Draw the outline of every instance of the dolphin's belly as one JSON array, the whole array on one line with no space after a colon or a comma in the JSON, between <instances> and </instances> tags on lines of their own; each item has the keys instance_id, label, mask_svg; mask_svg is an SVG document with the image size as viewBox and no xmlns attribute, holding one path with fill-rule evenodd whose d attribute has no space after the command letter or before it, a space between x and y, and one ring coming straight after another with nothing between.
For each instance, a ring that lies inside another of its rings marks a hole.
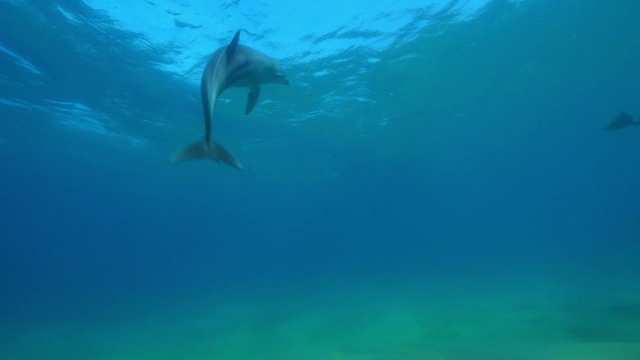
<instances>
[{"instance_id":1,"label":"dolphin's belly","mask_svg":"<svg viewBox=\"0 0 640 360\"><path fill-rule=\"evenodd\" d=\"M249 78L249 77L244 76L232 82L229 86L232 87L250 87L254 86L259 83L258 79L254 77Z\"/></svg>"}]
</instances>

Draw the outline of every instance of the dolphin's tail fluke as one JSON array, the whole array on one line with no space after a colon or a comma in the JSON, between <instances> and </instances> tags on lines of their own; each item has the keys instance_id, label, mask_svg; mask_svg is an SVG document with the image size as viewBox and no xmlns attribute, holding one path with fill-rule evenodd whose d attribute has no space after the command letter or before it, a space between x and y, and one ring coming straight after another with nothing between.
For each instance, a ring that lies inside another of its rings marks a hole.
<instances>
[{"instance_id":1,"label":"dolphin's tail fluke","mask_svg":"<svg viewBox=\"0 0 640 360\"><path fill-rule=\"evenodd\" d=\"M175 155L171 159L172 162L179 162L198 159L203 159L207 158L226 163L234 167L239 170L243 169L242 164L229 152L222 146L220 144L213 142L208 143L204 140L200 140L190 145Z\"/></svg>"}]
</instances>

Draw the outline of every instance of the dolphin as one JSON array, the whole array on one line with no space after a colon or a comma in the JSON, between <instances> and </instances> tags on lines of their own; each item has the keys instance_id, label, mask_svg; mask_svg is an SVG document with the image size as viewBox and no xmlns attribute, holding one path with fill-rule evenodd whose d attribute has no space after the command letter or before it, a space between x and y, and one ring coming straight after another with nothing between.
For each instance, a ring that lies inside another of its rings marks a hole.
<instances>
[{"instance_id":1,"label":"dolphin","mask_svg":"<svg viewBox=\"0 0 640 360\"><path fill-rule=\"evenodd\" d=\"M616 130L631 126L640 126L640 120L634 118L626 112L620 112L617 117L612 120L609 124L602 129L606 131Z\"/></svg>"},{"instance_id":2,"label":"dolphin","mask_svg":"<svg viewBox=\"0 0 640 360\"><path fill-rule=\"evenodd\" d=\"M201 94L205 125L205 131L204 138L188 146L180 152L172 157L173 162L207 158L226 163L240 170L244 169L241 163L228 151L221 145L212 140L212 122L216 101L222 92L231 87L249 87L248 99L245 111L245 115L249 114L256 105L260 92L260 84L271 83L288 85L288 81L285 76L281 67L275 60L260 52L247 46L239 44L240 29L238 30L230 43L226 46L220 48L215 51L205 67L201 81Z\"/></svg>"}]
</instances>

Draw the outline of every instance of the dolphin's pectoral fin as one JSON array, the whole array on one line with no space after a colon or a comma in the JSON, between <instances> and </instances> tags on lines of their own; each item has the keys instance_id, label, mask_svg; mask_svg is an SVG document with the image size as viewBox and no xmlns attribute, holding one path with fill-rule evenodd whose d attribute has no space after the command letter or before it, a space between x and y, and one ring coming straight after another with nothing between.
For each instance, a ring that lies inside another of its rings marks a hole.
<instances>
[{"instance_id":1,"label":"dolphin's pectoral fin","mask_svg":"<svg viewBox=\"0 0 640 360\"><path fill-rule=\"evenodd\" d=\"M230 61L234 56L239 43L239 40L240 30L238 30L233 38L231 42L227 47L226 51L227 61Z\"/></svg>"},{"instance_id":2,"label":"dolphin's pectoral fin","mask_svg":"<svg viewBox=\"0 0 640 360\"><path fill-rule=\"evenodd\" d=\"M260 92L260 88L259 85L255 85L253 86L252 86L248 95L247 105L246 108L245 115L248 115L253 109L257 103L259 96Z\"/></svg>"}]
</instances>

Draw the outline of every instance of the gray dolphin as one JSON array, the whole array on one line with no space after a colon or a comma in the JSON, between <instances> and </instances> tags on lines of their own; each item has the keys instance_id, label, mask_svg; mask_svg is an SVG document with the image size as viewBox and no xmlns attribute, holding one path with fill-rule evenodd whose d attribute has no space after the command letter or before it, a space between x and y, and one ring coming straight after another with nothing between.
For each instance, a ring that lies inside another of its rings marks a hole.
<instances>
[{"instance_id":1,"label":"gray dolphin","mask_svg":"<svg viewBox=\"0 0 640 360\"><path fill-rule=\"evenodd\" d=\"M285 76L280 65L273 59L252 48L239 44L240 29L238 30L229 45L220 48L214 52L204 70L201 82L201 93L205 124L205 138L188 146L179 153L172 157L173 162L208 158L231 165L237 169L242 170L243 166L232 154L219 144L212 140L212 122L216 101L220 94L230 87L250 87L245 115L249 114L256 105L260 92L260 84L269 83L288 85L288 81Z\"/></svg>"},{"instance_id":2,"label":"gray dolphin","mask_svg":"<svg viewBox=\"0 0 640 360\"><path fill-rule=\"evenodd\" d=\"M634 118L626 112L620 112L618 116L612 120L609 124L602 129L606 131L616 130L631 126L640 126L640 121Z\"/></svg>"}]
</instances>

